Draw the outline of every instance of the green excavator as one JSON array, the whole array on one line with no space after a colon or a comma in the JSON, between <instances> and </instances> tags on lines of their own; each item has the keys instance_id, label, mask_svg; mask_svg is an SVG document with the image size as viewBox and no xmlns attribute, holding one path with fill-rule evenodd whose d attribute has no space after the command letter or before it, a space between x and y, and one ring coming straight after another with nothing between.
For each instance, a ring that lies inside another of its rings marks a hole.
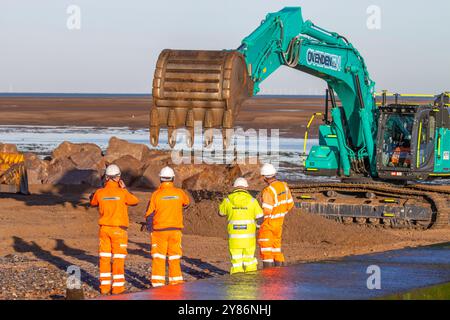
<instances>
[{"instance_id":1,"label":"green excavator","mask_svg":"<svg viewBox=\"0 0 450 320\"><path fill-rule=\"evenodd\" d=\"M344 180L340 183L312 183L292 186L299 208L343 222L386 226L426 228L449 225L448 203L450 191L447 187L418 184L399 186L399 182L450 177L450 130L449 93L443 93L435 97L434 104L388 103L387 94L383 94L381 103L377 103L374 82L370 76L364 59L358 51L344 36L326 30L309 21L303 20L301 7L287 7L278 12L268 14L259 27L243 40L238 49L218 51L164 50L158 59L153 82L153 103L150 115L150 141L157 146L160 127L168 127L169 143L173 148L176 141L174 134L177 128L186 127L193 142L194 121L201 121L205 129L224 128L224 139L228 138L226 129L232 129L240 108L244 101L260 91L260 84L279 68L285 66L304 72L324 80L328 87L323 122L319 129L319 144L312 147L308 155L298 161L307 174L337 176Z\"/></svg>"}]
</instances>

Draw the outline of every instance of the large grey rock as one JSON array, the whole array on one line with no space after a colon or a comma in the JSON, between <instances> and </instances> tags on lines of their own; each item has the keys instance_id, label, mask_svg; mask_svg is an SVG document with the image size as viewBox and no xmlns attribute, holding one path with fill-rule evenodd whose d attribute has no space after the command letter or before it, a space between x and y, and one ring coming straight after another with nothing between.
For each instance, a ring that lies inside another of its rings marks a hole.
<instances>
[{"instance_id":1,"label":"large grey rock","mask_svg":"<svg viewBox=\"0 0 450 320\"><path fill-rule=\"evenodd\" d=\"M105 162L101 150L97 145L88 143L77 144L68 142L63 142L52 152L52 159L47 166L47 177L44 181L45 183L54 184L73 185L88 184L95 186L100 185L102 176L105 168Z\"/></svg>"},{"instance_id":2,"label":"large grey rock","mask_svg":"<svg viewBox=\"0 0 450 320\"><path fill-rule=\"evenodd\" d=\"M108 147L106 151L106 161L111 163L120 158L124 156L129 155L142 162L145 163L151 155L150 149L146 145L142 144L131 143L125 140L120 139L116 137L112 137L109 141Z\"/></svg>"},{"instance_id":3,"label":"large grey rock","mask_svg":"<svg viewBox=\"0 0 450 320\"><path fill-rule=\"evenodd\" d=\"M236 164L239 168L241 172L241 176L247 179L247 180L249 184L249 188L255 190L261 190L266 186L260 175L260 169L261 165L256 159L252 159L252 161L247 161L247 163L243 164Z\"/></svg>"},{"instance_id":4,"label":"large grey rock","mask_svg":"<svg viewBox=\"0 0 450 320\"><path fill-rule=\"evenodd\" d=\"M91 169L78 169L74 163L68 158L59 158L57 159L53 159L48 165L48 174L45 183L50 184L75 185L87 184L93 186L99 186L101 182L101 174L99 171Z\"/></svg>"},{"instance_id":5,"label":"large grey rock","mask_svg":"<svg viewBox=\"0 0 450 320\"><path fill-rule=\"evenodd\" d=\"M77 144L65 141L65 142L61 143L52 153L52 158L56 159L57 158L67 158L75 154L87 152L96 154L99 156L103 155L101 150L97 145L89 143L81 143Z\"/></svg>"},{"instance_id":6,"label":"large grey rock","mask_svg":"<svg viewBox=\"0 0 450 320\"><path fill-rule=\"evenodd\" d=\"M122 180L124 181L126 185L131 185L138 179L142 176L144 164L130 155L124 155L112 163L115 164L120 168L122 174L121 175Z\"/></svg>"},{"instance_id":7,"label":"large grey rock","mask_svg":"<svg viewBox=\"0 0 450 320\"><path fill-rule=\"evenodd\" d=\"M156 151L152 150L149 157L145 161L142 176L134 182L133 187L154 189L158 187L160 183L159 177L159 173L162 168L166 166L171 165L170 157L170 153L166 152Z\"/></svg>"},{"instance_id":8,"label":"large grey rock","mask_svg":"<svg viewBox=\"0 0 450 320\"><path fill-rule=\"evenodd\" d=\"M17 145L11 144L0 143L0 153L18 153L18 150L16 146Z\"/></svg>"},{"instance_id":9,"label":"large grey rock","mask_svg":"<svg viewBox=\"0 0 450 320\"><path fill-rule=\"evenodd\" d=\"M96 151L90 150L91 151L87 151L74 154L69 157L70 161L71 159L78 169L91 169L100 171L105 169L105 161L102 156L102 155L97 153Z\"/></svg>"},{"instance_id":10,"label":"large grey rock","mask_svg":"<svg viewBox=\"0 0 450 320\"><path fill-rule=\"evenodd\" d=\"M145 169L141 177L140 177L133 183L133 187L141 188L154 189L158 188L159 184L160 184L159 175L160 167L151 165L146 168Z\"/></svg>"},{"instance_id":11,"label":"large grey rock","mask_svg":"<svg viewBox=\"0 0 450 320\"><path fill-rule=\"evenodd\" d=\"M24 155L25 159L25 165L27 172L28 179L28 183L32 185L44 183L47 179L48 175L48 162L40 159L36 154L31 153L27 153Z\"/></svg>"},{"instance_id":12,"label":"large grey rock","mask_svg":"<svg viewBox=\"0 0 450 320\"><path fill-rule=\"evenodd\" d=\"M59 184L62 180L66 180L65 178L69 173L77 170L75 164L68 158L56 158L48 163L48 171L47 169L48 174L45 183L52 184Z\"/></svg>"},{"instance_id":13,"label":"large grey rock","mask_svg":"<svg viewBox=\"0 0 450 320\"><path fill-rule=\"evenodd\" d=\"M238 165L211 165L201 164L203 165L198 165L202 171L182 181L182 188L190 190L198 190L221 191L227 191L231 189L233 183L236 178L242 176L242 173Z\"/></svg>"}]
</instances>

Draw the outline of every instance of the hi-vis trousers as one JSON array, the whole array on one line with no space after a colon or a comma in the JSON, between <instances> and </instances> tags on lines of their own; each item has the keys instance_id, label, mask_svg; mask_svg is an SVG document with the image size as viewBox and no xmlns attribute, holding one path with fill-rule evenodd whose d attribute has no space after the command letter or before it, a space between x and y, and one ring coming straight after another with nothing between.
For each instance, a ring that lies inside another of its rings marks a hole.
<instances>
[{"instance_id":1,"label":"hi-vis trousers","mask_svg":"<svg viewBox=\"0 0 450 320\"><path fill-rule=\"evenodd\" d=\"M182 248L181 247L182 232L179 230L172 230L168 231L153 231L151 235L151 245L152 243L151 253L153 261L152 266L151 282L153 287L163 286L166 282L165 272L166 270L166 260L168 260L169 268L169 284L172 285L178 284L183 282L181 267Z\"/></svg>"},{"instance_id":2,"label":"hi-vis trousers","mask_svg":"<svg viewBox=\"0 0 450 320\"><path fill-rule=\"evenodd\" d=\"M124 271L125 258L127 254L127 244L128 238L126 230L120 227L101 226L99 233L99 253L100 285L101 294L108 294L111 290L112 286L112 293L117 295L125 291L125 280ZM111 261L112 263L112 271L111 268Z\"/></svg>"},{"instance_id":3,"label":"hi-vis trousers","mask_svg":"<svg viewBox=\"0 0 450 320\"><path fill-rule=\"evenodd\" d=\"M247 272L256 271L258 262L255 256L256 244L255 237L248 239L239 239L229 238L229 250L231 258L231 262L232 266L230 272L230 274L238 273L243 272Z\"/></svg>"},{"instance_id":4,"label":"hi-vis trousers","mask_svg":"<svg viewBox=\"0 0 450 320\"><path fill-rule=\"evenodd\" d=\"M285 260L283 253L281 252L282 232L282 225L281 227L270 229L261 227L258 237L258 243L260 247L261 258L263 262L284 262Z\"/></svg>"}]
</instances>

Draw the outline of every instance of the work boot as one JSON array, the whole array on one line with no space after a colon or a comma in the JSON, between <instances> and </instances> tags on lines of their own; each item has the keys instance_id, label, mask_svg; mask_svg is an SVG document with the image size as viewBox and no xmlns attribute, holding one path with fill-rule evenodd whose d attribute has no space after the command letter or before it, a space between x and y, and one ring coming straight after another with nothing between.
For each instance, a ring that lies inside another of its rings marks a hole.
<instances>
[{"instance_id":1,"label":"work boot","mask_svg":"<svg viewBox=\"0 0 450 320\"><path fill-rule=\"evenodd\" d=\"M286 266L285 262L277 261L275 261L274 264L275 267L282 267Z\"/></svg>"},{"instance_id":2,"label":"work boot","mask_svg":"<svg viewBox=\"0 0 450 320\"><path fill-rule=\"evenodd\" d=\"M270 268L274 267L274 263L272 262L263 262L263 269Z\"/></svg>"}]
</instances>

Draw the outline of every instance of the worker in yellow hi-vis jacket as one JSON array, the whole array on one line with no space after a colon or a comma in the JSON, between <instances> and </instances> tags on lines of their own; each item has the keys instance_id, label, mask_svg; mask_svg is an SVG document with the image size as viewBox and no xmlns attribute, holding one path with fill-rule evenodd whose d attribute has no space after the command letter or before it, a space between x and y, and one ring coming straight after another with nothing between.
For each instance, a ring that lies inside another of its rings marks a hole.
<instances>
[{"instance_id":1,"label":"worker in yellow hi-vis jacket","mask_svg":"<svg viewBox=\"0 0 450 320\"><path fill-rule=\"evenodd\" d=\"M247 190L248 186L248 182L243 178L237 178L233 186L234 189L222 202L219 209L219 215L227 217L228 221L229 247L232 265L230 273L249 272L257 270L257 259L255 258L256 242L256 231L258 222L262 222L263 218L263 211L256 199L252 197ZM257 221L259 219L262 221Z\"/></svg>"}]
</instances>

